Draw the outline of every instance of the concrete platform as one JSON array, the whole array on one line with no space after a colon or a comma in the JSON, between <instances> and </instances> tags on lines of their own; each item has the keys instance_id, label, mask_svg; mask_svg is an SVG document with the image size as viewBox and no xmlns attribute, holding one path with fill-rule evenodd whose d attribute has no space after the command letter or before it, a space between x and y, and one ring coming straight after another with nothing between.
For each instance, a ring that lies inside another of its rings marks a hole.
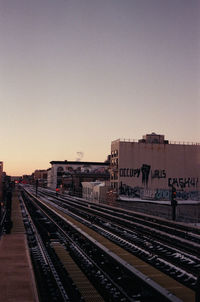
<instances>
[{"instance_id":1,"label":"concrete platform","mask_svg":"<svg viewBox=\"0 0 200 302\"><path fill-rule=\"evenodd\" d=\"M0 242L0 301L5 302L38 302L39 300L37 294L36 286L32 267L25 233L22 227L20 232L19 229L15 233L16 227L14 220L13 222L13 227L10 234L5 235L1 237ZM17 224L22 223L22 219L16 191L13 197L12 207L15 209L15 219L17 222Z\"/></svg>"}]
</instances>

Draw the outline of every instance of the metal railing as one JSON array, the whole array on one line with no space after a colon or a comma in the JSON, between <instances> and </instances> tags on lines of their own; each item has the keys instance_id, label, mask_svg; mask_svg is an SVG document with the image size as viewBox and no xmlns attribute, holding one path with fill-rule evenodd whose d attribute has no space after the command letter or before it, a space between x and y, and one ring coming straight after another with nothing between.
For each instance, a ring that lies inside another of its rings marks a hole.
<instances>
[{"instance_id":1,"label":"metal railing","mask_svg":"<svg viewBox=\"0 0 200 302\"><path fill-rule=\"evenodd\" d=\"M188 142L174 141L169 141L169 144L182 145L199 145L200 147L200 143L196 142Z\"/></svg>"},{"instance_id":2,"label":"metal railing","mask_svg":"<svg viewBox=\"0 0 200 302\"><path fill-rule=\"evenodd\" d=\"M200 143L198 142L190 142L174 141L168 141L168 144L181 145L193 145L200 146ZM120 139L117 139L113 141L112 142L112 143L121 142L132 142L136 143L140 140L132 139L118 138ZM145 142L143 143L152 144L149 142ZM161 144L163 143L159 143L157 144ZM153 144L155 144L154 142Z\"/></svg>"}]
</instances>

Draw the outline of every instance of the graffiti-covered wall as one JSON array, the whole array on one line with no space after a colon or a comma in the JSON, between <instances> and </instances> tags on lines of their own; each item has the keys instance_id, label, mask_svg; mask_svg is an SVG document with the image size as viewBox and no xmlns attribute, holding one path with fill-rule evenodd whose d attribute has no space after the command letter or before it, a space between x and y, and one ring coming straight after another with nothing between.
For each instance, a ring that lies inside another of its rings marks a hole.
<instances>
[{"instance_id":1,"label":"graffiti-covered wall","mask_svg":"<svg viewBox=\"0 0 200 302\"><path fill-rule=\"evenodd\" d=\"M138 188L147 190L157 190L157 196L168 195L169 197L169 190L172 185L176 187L177 191L188 192L193 192L200 191L200 145L168 144L157 144L130 142L126 142L118 140L111 143L111 153L113 156L111 159L111 184L120 192L131 192ZM162 195L160 190L162 190ZM183 195L187 193L182 193Z\"/></svg>"}]
</instances>

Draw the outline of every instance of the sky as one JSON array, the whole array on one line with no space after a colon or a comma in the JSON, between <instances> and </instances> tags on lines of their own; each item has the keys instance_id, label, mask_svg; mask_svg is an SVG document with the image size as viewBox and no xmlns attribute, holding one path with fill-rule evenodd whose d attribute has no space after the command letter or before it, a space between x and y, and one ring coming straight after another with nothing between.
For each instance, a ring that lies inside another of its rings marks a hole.
<instances>
[{"instance_id":1,"label":"sky","mask_svg":"<svg viewBox=\"0 0 200 302\"><path fill-rule=\"evenodd\" d=\"M145 134L153 132L164 134L166 139L171 141L200 142L200 20L200 0L20 0L0 0L0 106L1 110L0 127L0 137L1 145L0 158L4 163L4 170L9 176L31 174L34 170L49 168L51 160L77 160L77 152L83 152L82 161L104 161L111 150L111 141L119 138L132 139L139 139Z\"/></svg>"}]
</instances>

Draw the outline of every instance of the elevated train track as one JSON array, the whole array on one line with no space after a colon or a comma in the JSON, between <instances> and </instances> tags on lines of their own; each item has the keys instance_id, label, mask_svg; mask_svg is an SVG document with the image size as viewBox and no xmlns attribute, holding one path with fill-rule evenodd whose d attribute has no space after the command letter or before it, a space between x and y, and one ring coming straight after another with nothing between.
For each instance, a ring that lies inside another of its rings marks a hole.
<instances>
[{"instance_id":1,"label":"elevated train track","mask_svg":"<svg viewBox=\"0 0 200 302\"><path fill-rule=\"evenodd\" d=\"M188 231L179 232L182 237L178 236L176 230L174 230L175 235L172 234L173 225L164 229L157 223L150 227L149 225L142 224L142 219L140 219L140 223L132 221L129 215L123 215L121 219L119 215L117 217L113 214L114 210L109 209L109 213L102 211L102 207L92 204L88 210L88 205L82 205L82 202L73 202L60 199L55 201L54 202L74 213L79 220L84 217L83 223L92 222L90 227L101 233L103 235L142 259L153 265L185 285L195 290L198 274L200 270L200 246L197 242L198 238L199 235L190 233L192 238L195 236L196 242L189 240L189 234L187 237L188 239L183 238ZM128 217L130 219L124 219L124 216ZM197 228L195 232L199 232Z\"/></svg>"},{"instance_id":2,"label":"elevated train track","mask_svg":"<svg viewBox=\"0 0 200 302\"><path fill-rule=\"evenodd\" d=\"M152 250L150 253L146 247L154 250L155 246L153 246L149 239L144 237L138 239L135 230L131 230L126 227L118 225L117 235L112 229L116 229L113 223L109 222L108 218L112 221L109 217L100 217L99 213L97 218L97 212L102 212L102 206L100 211L98 207L92 204L84 206L84 205L80 200L80 204L77 200L73 205L73 199L67 200L65 198L57 200L54 196L48 198L41 195L41 191L37 200L32 193L28 193L32 195L32 203L38 203L40 198L40 206L51 209L55 215L65 220L70 221L80 230L80 228L86 232L81 236L85 237L85 233L88 233L92 242L96 244L101 241L101 249L108 252L110 259L115 255L119 261L119 259L126 269L129 267L128 271L130 272L130 267L132 267L132 274L131 281L142 278L142 280L136 282L138 288L140 288L141 292L127 296L137 300L130 300L133 301L158 301L163 294L162 300L171 301L170 299L177 299L180 301L195 301L195 294L196 276L188 273L189 285L193 290L190 289L182 285L141 260L137 257L143 258L142 254L148 254L148 257L152 256ZM183 277L187 272L179 267L174 265L173 268L175 273L179 270L178 274ZM163 267L169 267L168 260L164 260L161 256L156 258L157 265L160 259ZM150 288L151 296L153 292L154 294L159 296L150 299L150 296L145 300L146 294ZM126 284L125 293L129 293L128 282L123 282L121 283ZM162 286L168 290L165 290L154 282L155 281L159 281ZM138 246L134 243L141 240L142 247ZM79 208L79 213L75 213L74 208L77 208L77 203ZM165 250L167 247L159 247L165 255ZM155 280L151 281L148 277L145 277L144 273ZM144 272L141 274L134 268L136 268ZM184 258L185 262L188 255L185 254ZM57 210L55 207L55 203L60 203L60 205L57 204ZM145 289L141 290L141 283ZM68 209L63 209L62 206L68 207ZM118 243L118 248L113 242ZM137 250L134 256L133 250ZM178 250L172 252L178 254ZM106 260L107 266L110 260ZM104 214L114 216L114 215L104 213ZM169 294L171 290L174 294ZM108 239L102 237L102 235L108 238ZM99 262L105 262L105 259ZM127 273L123 273L122 275L127 275ZM174 295L178 296L180 298L176 298ZM98 208L92 209L93 206ZM72 207L73 209L73 213L71 213ZM73 219L70 215L74 215ZM61 246L59 242L57 246ZM114 288L112 284L110 288ZM102 297L106 300L106 296ZM91 210L95 211L92 214ZM80 207L82 212L80 214ZM96 233L97 231L101 234Z\"/></svg>"}]
</instances>

